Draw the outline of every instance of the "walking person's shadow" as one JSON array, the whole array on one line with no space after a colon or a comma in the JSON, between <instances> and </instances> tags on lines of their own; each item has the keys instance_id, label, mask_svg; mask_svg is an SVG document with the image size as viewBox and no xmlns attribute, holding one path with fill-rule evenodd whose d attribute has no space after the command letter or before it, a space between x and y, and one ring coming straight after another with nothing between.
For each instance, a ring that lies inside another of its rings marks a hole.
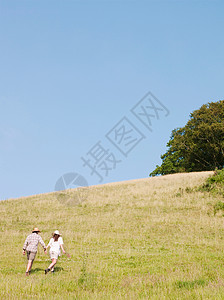
<instances>
[{"instance_id":1,"label":"walking person's shadow","mask_svg":"<svg viewBox=\"0 0 224 300\"><path fill-rule=\"evenodd\" d=\"M40 268L34 268L33 270L32 268L30 274L33 274L41 272L41 273L44 272L44 269ZM64 270L64 269L65 268L61 267L58 266L54 268L54 272L51 273L55 273L60 272Z\"/></svg>"},{"instance_id":2,"label":"walking person's shadow","mask_svg":"<svg viewBox=\"0 0 224 300\"><path fill-rule=\"evenodd\" d=\"M57 266L54 268L54 274L56 272L60 272L64 270L64 268Z\"/></svg>"},{"instance_id":3,"label":"walking person's shadow","mask_svg":"<svg viewBox=\"0 0 224 300\"><path fill-rule=\"evenodd\" d=\"M33 268L32 270L31 268L30 274L34 273L43 272L44 270L40 268Z\"/></svg>"}]
</instances>

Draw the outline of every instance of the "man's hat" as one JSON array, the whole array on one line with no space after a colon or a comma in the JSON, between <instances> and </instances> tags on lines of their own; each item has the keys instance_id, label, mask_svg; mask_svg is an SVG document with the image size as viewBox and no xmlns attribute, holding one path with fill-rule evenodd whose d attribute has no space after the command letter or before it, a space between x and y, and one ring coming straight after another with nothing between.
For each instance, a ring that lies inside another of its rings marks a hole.
<instances>
[{"instance_id":1,"label":"man's hat","mask_svg":"<svg viewBox=\"0 0 224 300\"><path fill-rule=\"evenodd\" d=\"M35 232L39 232L41 231L37 228L34 228L32 232L32 233Z\"/></svg>"}]
</instances>

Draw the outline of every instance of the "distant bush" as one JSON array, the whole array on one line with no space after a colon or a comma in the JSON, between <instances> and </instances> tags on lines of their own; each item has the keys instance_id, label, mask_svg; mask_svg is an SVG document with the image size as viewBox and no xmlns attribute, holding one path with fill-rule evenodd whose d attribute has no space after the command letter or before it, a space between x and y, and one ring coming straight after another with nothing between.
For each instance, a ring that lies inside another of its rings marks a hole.
<instances>
[{"instance_id":1,"label":"distant bush","mask_svg":"<svg viewBox=\"0 0 224 300\"><path fill-rule=\"evenodd\" d=\"M222 195L224 198L224 169L220 170L218 170L214 172L214 175L210 176L212 177L207 178L206 182L201 186L199 188L200 192L201 191L213 192L211 193Z\"/></svg>"}]
</instances>

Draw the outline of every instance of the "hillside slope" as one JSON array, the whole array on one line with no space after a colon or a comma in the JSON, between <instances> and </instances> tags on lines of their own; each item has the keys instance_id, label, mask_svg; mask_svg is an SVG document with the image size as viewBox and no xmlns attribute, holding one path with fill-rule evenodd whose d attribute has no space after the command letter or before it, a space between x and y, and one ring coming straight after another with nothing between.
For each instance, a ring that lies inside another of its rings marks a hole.
<instances>
[{"instance_id":1,"label":"hillside slope","mask_svg":"<svg viewBox=\"0 0 224 300\"><path fill-rule=\"evenodd\" d=\"M0 257L0 299L10 299L139 299L220 299L224 297L223 238L223 217L218 214L214 216L213 209L216 202L220 200L219 195L215 198L206 192L196 192L191 189L201 184L213 172L201 172L199 173L177 174L154 178L149 178L90 187L82 191L69 191L69 196L58 193L53 193L0 202L0 234L1 238ZM30 276L26 278L25 273L26 260L22 255L22 247L25 239L34 226L38 226L42 231L41 235L45 242L49 241L51 234L56 228L62 232L66 250L71 254L71 259L61 255L54 274L44 275L44 269L48 266L49 257L45 255L40 247Z\"/></svg>"}]
</instances>

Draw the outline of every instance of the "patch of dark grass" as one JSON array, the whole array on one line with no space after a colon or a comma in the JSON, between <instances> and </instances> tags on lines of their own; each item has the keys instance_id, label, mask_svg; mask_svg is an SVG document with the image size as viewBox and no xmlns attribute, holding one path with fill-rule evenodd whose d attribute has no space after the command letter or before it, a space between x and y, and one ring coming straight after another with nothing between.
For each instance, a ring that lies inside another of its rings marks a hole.
<instances>
[{"instance_id":1,"label":"patch of dark grass","mask_svg":"<svg viewBox=\"0 0 224 300\"><path fill-rule=\"evenodd\" d=\"M206 280L202 279L197 279L199 280L187 281L179 281L179 280L175 283L176 287L180 288L181 289L192 289L198 287L203 287L208 284L207 283Z\"/></svg>"},{"instance_id":2,"label":"patch of dark grass","mask_svg":"<svg viewBox=\"0 0 224 300\"><path fill-rule=\"evenodd\" d=\"M177 197L182 197L183 195L183 189L181 188L179 188L177 193L174 195Z\"/></svg>"},{"instance_id":3,"label":"patch of dark grass","mask_svg":"<svg viewBox=\"0 0 224 300\"><path fill-rule=\"evenodd\" d=\"M218 201L214 206L214 214L215 216L217 212L222 211L224 212L224 202L220 201Z\"/></svg>"},{"instance_id":4,"label":"patch of dark grass","mask_svg":"<svg viewBox=\"0 0 224 300\"><path fill-rule=\"evenodd\" d=\"M193 193L194 191L194 189L190 187L186 187L185 190L186 193Z\"/></svg>"},{"instance_id":5,"label":"patch of dark grass","mask_svg":"<svg viewBox=\"0 0 224 300\"><path fill-rule=\"evenodd\" d=\"M95 282L96 277L95 274L89 273L87 271L87 265L88 253L86 253L83 258L83 265L81 270L81 274L78 280L78 286L82 287L84 289L89 289L93 291L94 290Z\"/></svg>"}]
</instances>

